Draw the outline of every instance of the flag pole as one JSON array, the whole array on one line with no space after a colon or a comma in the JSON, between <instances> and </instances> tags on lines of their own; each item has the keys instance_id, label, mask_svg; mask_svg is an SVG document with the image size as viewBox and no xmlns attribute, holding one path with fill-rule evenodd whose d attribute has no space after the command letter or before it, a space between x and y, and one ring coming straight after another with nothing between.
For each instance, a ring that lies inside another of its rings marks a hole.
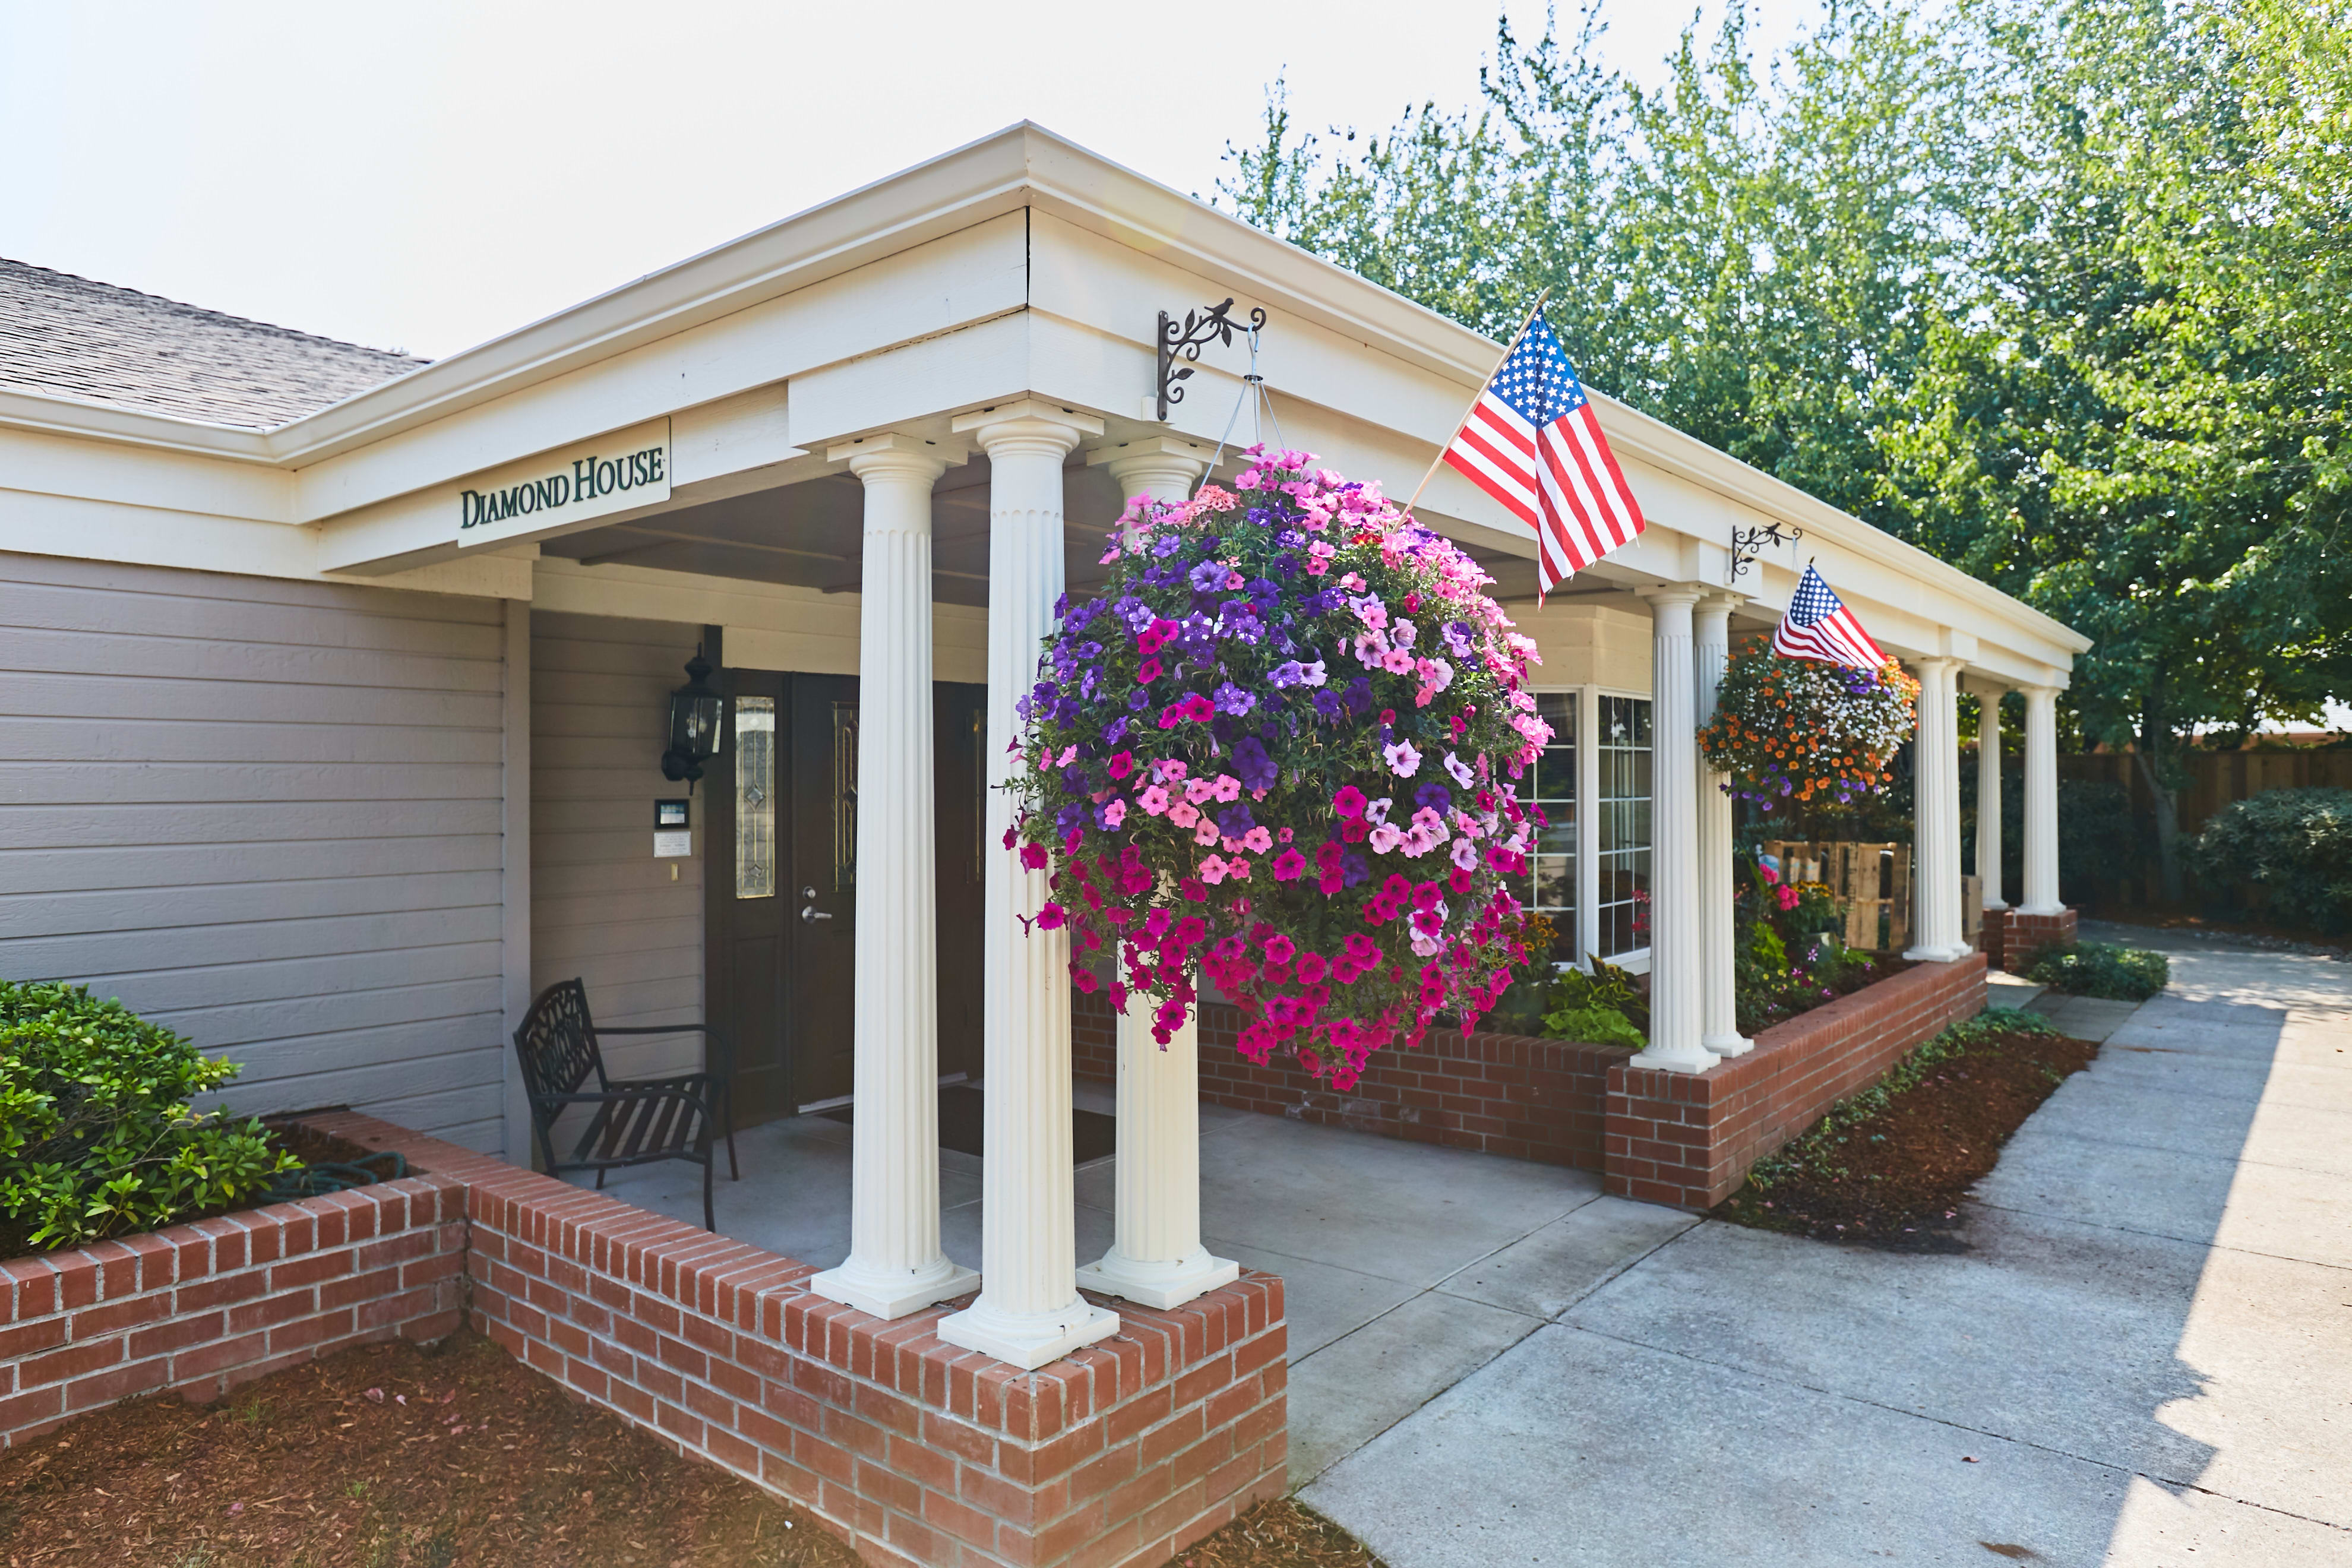
<instances>
[{"instance_id":1,"label":"flag pole","mask_svg":"<svg viewBox=\"0 0 2352 1568\"><path fill-rule=\"evenodd\" d=\"M1424 474L1403 510L1409 515L1427 484L1434 476L1448 452L1496 374L1516 350L1547 301L1549 290L1548 286L1539 291L1537 300L1507 344L1486 377L1482 380L1470 405L1444 442L1440 445L1437 457Z\"/></svg>"}]
</instances>

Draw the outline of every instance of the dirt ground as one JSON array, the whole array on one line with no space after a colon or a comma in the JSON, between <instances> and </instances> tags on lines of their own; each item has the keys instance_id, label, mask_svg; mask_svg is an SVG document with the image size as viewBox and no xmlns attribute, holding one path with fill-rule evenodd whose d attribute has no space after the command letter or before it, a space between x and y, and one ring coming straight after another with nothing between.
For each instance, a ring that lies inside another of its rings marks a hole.
<instances>
[{"instance_id":1,"label":"dirt ground","mask_svg":"<svg viewBox=\"0 0 2352 1568\"><path fill-rule=\"evenodd\" d=\"M810 1515L713 1467L682 1458L608 1413L578 1403L484 1338L462 1333L431 1348L401 1343L361 1348L258 1381L206 1409L164 1395L92 1413L0 1457L0 1563L9 1568L839 1568L860 1560ZM1336 1526L1286 1499L1261 1507L1173 1559L1169 1568L1381 1568L1378 1560Z\"/></svg>"},{"instance_id":2,"label":"dirt ground","mask_svg":"<svg viewBox=\"0 0 2352 1568\"><path fill-rule=\"evenodd\" d=\"M1833 1118L1759 1164L1744 1185L1713 1211L1713 1216L1752 1226L1891 1249L1943 1251L1961 1248L1960 1203L1974 1184L1991 1171L2005 1142L2067 1076L2088 1066L2099 1047L2055 1034L1999 1033L1964 1046L1857 1121Z\"/></svg>"},{"instance_id":3,"label":"dirt ground","mask_svg":"<svg viewBox=\"0 0 2352 1568\"><path fill-rule=\"evenodd\" d=\"M487 1340L461 1333L431 1349L401 1343L356 1349L256 1382L207 1409L165 1395L93 1413L0 1457L0 1562L12 1568L579 1568L582 1564L731 1568L855 1564L856 1557L806 1514L712 1467L687 1461L609 1414L577 1403Z\"/></svg>"}]
</instances>

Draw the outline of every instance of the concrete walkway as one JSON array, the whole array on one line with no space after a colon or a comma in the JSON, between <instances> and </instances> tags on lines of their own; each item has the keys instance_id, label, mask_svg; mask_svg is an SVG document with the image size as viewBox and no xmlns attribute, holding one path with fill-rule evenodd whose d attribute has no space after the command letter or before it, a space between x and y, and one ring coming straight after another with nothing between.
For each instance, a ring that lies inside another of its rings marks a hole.
<instances>
[{"instance_id":1,"label":"concrete walkway","mask_svg":"<svg viewBox=\"0 0 2352 1568\"><path fill-rule=\"evenodd\" d=\"M1496 1312L1543 1321L1489 1363L1318 1475L1303 1494L1400 1568L1506 1563L1639 1565L2041 1563L2126 1565L2352 1563L2352 965L2179 942L2136 931L2098 934L2171 952L2174 986L2127 1017L2054 996L2036 1004L2084 1033L2113 1029L2099 1061L2064 1085L2014 1138L1970 1209L1970 1254L1921 1258L1853 1250L1622 1205L1589 1204L1538 1233L1563 1241L1556 1261L1533 1236L1301 1361L1294 1383L1294 1451L1303 1470L1343 1443L1318 1363L1360 1342L1414 1360L1462 1359L1461 1345L1503 1337ZM1626 1237L1614 1277L1576 1237L1589 1227Z\"/></svg>"}]
</instances>

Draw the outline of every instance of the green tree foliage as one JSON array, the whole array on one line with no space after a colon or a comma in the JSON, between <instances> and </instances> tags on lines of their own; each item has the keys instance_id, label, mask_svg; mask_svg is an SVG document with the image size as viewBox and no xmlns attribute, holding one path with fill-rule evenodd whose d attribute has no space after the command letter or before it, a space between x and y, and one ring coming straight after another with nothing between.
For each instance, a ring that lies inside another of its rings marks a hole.
<instances>
[{"instance_id":1,"label":"green tree foliage","mask_svg":"<svg viewBox=\"0 0 2352 1568\"><path fill-rule=\"evenodd\" d=\"M1600 0L1528 45L1502 27L1475 112L1410 110L1387 134L1301 134L1276 88L1258 142L1236 150L1221 194L1246 218L1478 329L1507 331L1538 287L1553 289L1552 318L1590 383L2048 610L2098 640L2074 677L2072 730L2083 742L2133 742L2156 786L2167 885L2179 886L2169 801L2179 746L2198 729L2308 716L2352 689L2352 0L1955 0L1926 16L1893 0L1842 4L1776 60L1759 62L1738 11L1706 41L1686 31L1662 89L1646 92L1593 64Z\"/></svg>"}]
</instances>

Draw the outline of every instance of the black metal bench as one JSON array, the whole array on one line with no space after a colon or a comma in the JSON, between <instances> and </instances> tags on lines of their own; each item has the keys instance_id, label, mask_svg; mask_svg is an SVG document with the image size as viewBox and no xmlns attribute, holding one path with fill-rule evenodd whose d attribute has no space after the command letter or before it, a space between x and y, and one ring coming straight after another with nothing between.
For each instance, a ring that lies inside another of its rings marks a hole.
<instances>
[{"instance_id":1,"label":"black metal bench","mask_svg":"<svg viewBox=\"0 0 2352 1568\"><path fill-rule=\"evenodd\" d=\"M706 1229L715 1230L712 1201L713 1135L724 1132L732 1179L740 1179L731 1114L731 1053L722 1034L706 1025L601 1027L593 1024L582 982L575 979L551 985L537 997L513 1036L547 1174L593 1170L601 1190L610 1170L674 1159L701 1164ZM606 1074L598 1041L601 1036L658 1036L698 1032L706 1037L705 1071L656 1079L613 1081ZM554 1125L566 1110L578 1105L594 1108L569 1158L558 1158L553 1142ZM593 1074L599 1088L592 1093L581 1088Z\"/></svg>"}]
</instances>

